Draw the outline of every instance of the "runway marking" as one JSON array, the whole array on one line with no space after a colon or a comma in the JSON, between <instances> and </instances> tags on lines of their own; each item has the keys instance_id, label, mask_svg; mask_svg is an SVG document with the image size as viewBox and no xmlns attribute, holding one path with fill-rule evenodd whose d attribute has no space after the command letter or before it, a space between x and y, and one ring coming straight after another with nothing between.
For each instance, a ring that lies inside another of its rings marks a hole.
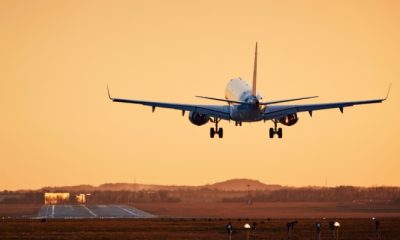
<instances>
[{"instance_id":1,"label":"runway marking","mask_svg":"<svg viewBox=\"0 0 400 240\"><path fill-rule=\"evenodd\" d=\"M123 205L50 205L43 205L40 212L37 216L39 217L51 219L64 218L84 218L114 218L149 218L156 217L153 215L135 208Z\"/></svg>"},{"instance_id":2,"label":"runway marking","mask_svg":"<svg viewBox=\"0 0 400 240\"><path fill-rule=\"evenodd\" d=\"M138 214L134 212L124 208L120 206L117 206L117 207L126 212L130 213L131 215L138 216Z\"/></svg>"},{"instance_id":3,"label":"runway marking","mask_svg":"<svg viewBox=\"0 0 400 240\"><path fill-rule=\"evenodd\" d=\"M52 205L52 209L51 218L54 218L55 210L55 205Z\"/></svg>"},{"instance_id":4,"label":"runway marking","mask_svg":"<svg viewBox=\"0 0 400 240\"><path fill-rule=\"evenodd\" d=\"M51 206L47 205L46 212L44 216L42 217L48 217L48 215L49 207Z\"/></svg>"},{"instance_id":5,"label":"runway marking","mask_svg":"<svg viewBox=\"0 0 400 240\"><path fill-rule=\"evenodd\" d=\"M92 216L97 217L97 215L85 205L82 205Z\"/></svg>"}]
</instances>

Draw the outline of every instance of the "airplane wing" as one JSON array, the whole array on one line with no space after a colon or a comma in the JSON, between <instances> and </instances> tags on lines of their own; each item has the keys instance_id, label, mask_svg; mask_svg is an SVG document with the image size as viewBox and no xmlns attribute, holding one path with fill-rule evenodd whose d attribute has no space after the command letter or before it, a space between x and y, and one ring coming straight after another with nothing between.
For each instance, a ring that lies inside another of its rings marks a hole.
<instances>
[{"instance_id":1,"label":"airplane wing","mask_svg":"<svg viewBox=\"0 0 400 240\"><path fill-rule=\"evenodd\" d=\"M380 103L386 100L386 98L382 99L378 99L359 101L340 102L332 103L313 104L295 105L281 105L267 106L264 115L264 120L278 119L286 116L290 114L293 114L301 112L308 112L312 116L313 111L328 109L332 109L337 108L343 113L343 109L346 107L350 107L356 105Z\"/></svg>"},{"instance_id":2,"label":"airplane wing","mask_svg":"<svg viewBox=\"0 0 400 240\"><path fill-rule=\"evenodd\" d=\"M357 105L380 103L384 101L388 98L391 88L391 84L390 84L385 98L379 99L366 100L358 101L338 102L334 103L309 104L299 105L279 105L267 106L263 116L264 120L269 120L282 118L290 114L293 114L301 112L309 112L310 116L312 116L313 111L328 109L332 109L337 108L343 113L345 107L351 107Z\"/></svg>"},{"instance_id":3,"label":"airplane wing","mask_svg":"<svg viewBox=\"0 0 400 240\"><path fill-rule=\"evenodd\" d=\"M152 107L153 113L156 107L162 108L166 108L178 110L181 110L184 115L185 111L196 112L207 115L210 117L214 117L226 120L230 120L230 105L201 105L181 104L161 102L146 101L120 98L115 98L111 97L109 91L108 93L110 98L113 102L117 102L134 104L138 104Z\"/></svg>"}]
</instances>

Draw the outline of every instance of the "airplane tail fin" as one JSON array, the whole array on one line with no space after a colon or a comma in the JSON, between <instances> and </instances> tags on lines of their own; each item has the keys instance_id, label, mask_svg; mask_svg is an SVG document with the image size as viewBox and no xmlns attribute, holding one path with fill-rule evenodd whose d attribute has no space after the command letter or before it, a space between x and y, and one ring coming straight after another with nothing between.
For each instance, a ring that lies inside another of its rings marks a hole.
<instances>
[{"instance_id":1,"label":"airplane tail fin","mask_svg":"<svg viewBox=\"0 0 400 240\"><path fill-rule=\"evenodd\" d=\"M258 43L256 41L255 51L255 55L254 66L253 75L252 92L252 93L255 97L257 93L256 91L257 75L257 47Z\"/></svg>"}]
</instances>

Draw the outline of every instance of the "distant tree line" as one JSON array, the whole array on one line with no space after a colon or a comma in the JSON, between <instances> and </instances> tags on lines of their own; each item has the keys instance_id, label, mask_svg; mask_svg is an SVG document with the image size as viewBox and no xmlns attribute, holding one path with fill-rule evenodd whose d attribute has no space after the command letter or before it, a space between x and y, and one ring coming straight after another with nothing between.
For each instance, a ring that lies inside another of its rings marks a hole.
<instances>
[{"instance_id":1,"label":"distant tree line","mask_svg":"<svg viewBox=\"0 0 400 240\"><path fill-rule=\"evenodd\" d=\"M2 191L4 192L0 192L0 203L7 204L13 204L34 203L43 203L44 201L44 194L43 192L35 191L27 191L21 192L15 191L17 192L7 191Z\"/></svg>"},{"instance_id":2,"label":"distant tree line","mask_svg":"<svg viewBox=\"0 0 400 240\"><path fill-rule=\"evenodd\" d=\"M86 197L88 203L101 204L124 204L136 202L177 202L181 200L179 198L171 197L168 191L161 190L159 191L146 191L102 191L86 192L91 194ZM26 192L14 191L16 192L8 191L0 192L0 203L5 204L16 204L31 203L44 204L44 191L32 191ZM75 195L82 193L70 192L70 198L68 203L76 203Z\"/></svg>"},{"instance_id":3,"label":"distant tree line","mask_svg":"<svg viewBox=\"0 0 400 240\"><path fill-rule=\"evenodd\" d=\"M88 204L125 204L139 202L220 202L246 202L250 197L253 202L268 202L311 201L330 202L334 201L338 202L345 201L360 201L396 203L400 204L400 187L364 187L338 186L340 187L322 188L309 187L297 188L284 188L276 190L262 191L225 191L207 188L193 189L163 190L154 191L150 190L130 191L126 190L116 191L94 191L70 192L70 199L69 203L76 203L75 196L81 193L91 193L86 197ZM40 191L6 191L0 192L0 203L4 204L23 203L35 203L42 204L44 201L44 190Z\"/></svg>"},{"instance_id":4,"label":"distant tree line","mask_svg":"<svg viewBox=\"0 0 400 240\"><path fill-rule=\"evenodd\" d=\"M170 195L174 197L179 199L184 202L219 202L222 200L220 199L229 198L242 197L245 192L241 191L226 191L204 187L205 188L193 189L181 189L170 191Z\"/></svg>"},{"instance_id":5,"label":"distant tree line","mask_svg":"<svg viewBox=\"0 0 400 240\"><path fill-rule=\"evenodd\" d=\"M105 204L125 203L144 202L178 202L181 200L170 196L168 191L161 190L159 191L95 191L89 196L87 198L88 203Z\"/></svg>"},{"instance_id":6,"label":"distant tree line","mask_svg":"<svg viewBox=\"0 0 400 240\"><path fill-rule=\"evenodd\" d=\"M396 187L371 187L367 188L347 186L338 186L340 187L326 188L314 188L310 187L298 188L288 188L272 191L262 191L252 192L250 196L248 194L241 197L229 198L223 198L222 202L235 202L246 201L249 197L254 201L262 202L291 201L386 201L400 203L400 188Z\"/></svg>"}]
</instances>

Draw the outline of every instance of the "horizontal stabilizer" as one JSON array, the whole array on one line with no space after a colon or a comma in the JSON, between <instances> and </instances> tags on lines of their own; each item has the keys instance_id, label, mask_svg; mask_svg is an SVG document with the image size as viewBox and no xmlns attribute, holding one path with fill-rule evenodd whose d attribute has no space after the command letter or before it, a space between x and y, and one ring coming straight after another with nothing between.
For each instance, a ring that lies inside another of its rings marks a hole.
<instances>
[{"instance_id":1,"label":"horizontal stabilizer","mask_svg":"<svg viewBox=\"0 0 400 240\"><path fill-rule=\"evenodd\" d=\"M307 99L319 97L317 96L313 96L309 97L306 97L290 99L280 100L265 102L261 102L257 104L261 105L269 105L279 103L281 103L295 101ZM239 101L230 100L211 97L201 96L197 96L195 97L201 98L208 99L212 100L225 102L230 103L242 104L253 105L254 103Z\"/></svg>"},{"instance_id":2,"label":"horizontal stabilizer","mask_svg":"<svg viewBox=\"0 0 400 240\"><path fill-rule=\"evenodd\" d=\"M317 96L311 96L309 97L295 98L291 99L277 100L273 101L265 102L260 103L260 105L268 105L280 103L289 102L301 100L315 98L319 97Z\"/></svg>"},{"instance_id":3,"label":"horizontal stabilizer","mask_svg":"<svg viewBox=\"0 0 400 240\"><path fill-rule=\"evenodd\" d=\"M225 102L230 103L245 104L250 104L248 105L252 104L250 103L239 101L230 100L217 98L202 96L197 96L195 97L201 98L213 100Z\"/></svg>"}]
</instances>

